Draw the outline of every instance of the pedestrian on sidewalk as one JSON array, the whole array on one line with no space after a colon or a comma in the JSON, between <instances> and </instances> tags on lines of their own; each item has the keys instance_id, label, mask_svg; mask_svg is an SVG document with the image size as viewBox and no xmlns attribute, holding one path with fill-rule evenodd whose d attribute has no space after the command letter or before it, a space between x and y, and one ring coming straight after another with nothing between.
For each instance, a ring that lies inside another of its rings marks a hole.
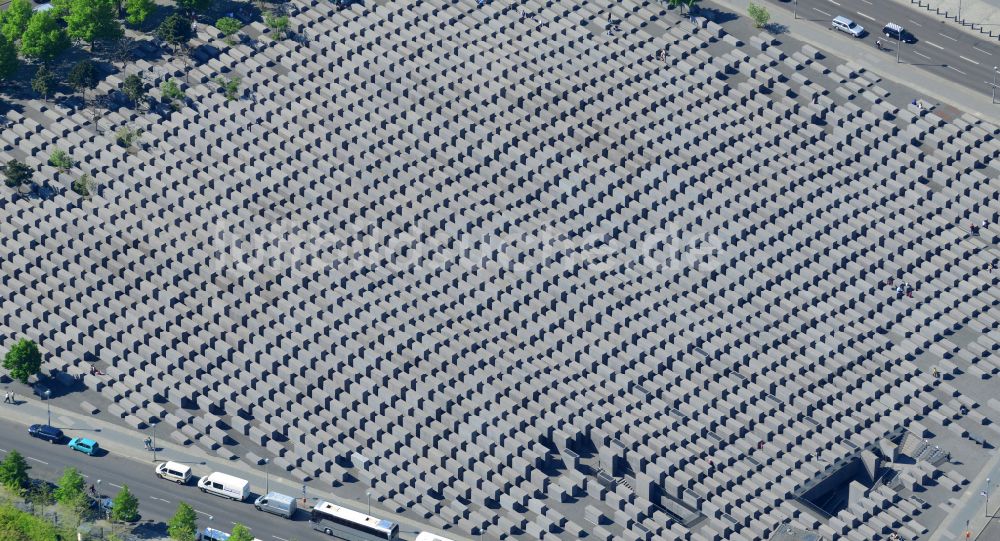
<instances>
[{"instance_id":1,"label":"pedestrian on sidewalk","mask_svg":"<svg viewBox=\"0 0 1000 541\"><path fill-rule=\"evenodd\" d=\"M9 391L5 393L4 399L4 403L11 403L11 396Z\"/></svg>"}]
</instances>

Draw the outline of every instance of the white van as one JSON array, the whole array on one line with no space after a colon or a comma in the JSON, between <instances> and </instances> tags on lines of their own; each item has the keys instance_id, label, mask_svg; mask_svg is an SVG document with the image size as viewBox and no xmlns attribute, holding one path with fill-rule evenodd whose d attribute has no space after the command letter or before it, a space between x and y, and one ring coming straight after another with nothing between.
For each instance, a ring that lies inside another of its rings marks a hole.
<instances>
[{"instance_id":1,"label":"white van","mask_svg":"<svg viewBox=\"0 0 1000 541\"><path fill-rule=\"evenodd\" d=\"M442 537L432 533L423 531L419 533L415 540L416 541L453 541L447 538Z\"/></svg>"},{"instance_id":2,"label":"white van","mask_svg":"<svg viewBox=\"0 0 1000 541\"><path fill-rule=\"evenodd\" d=\"M219 472L213 472L207 476L200 478L197 485L202 492L209 493L239 501L243 501L249 497L250 493L250 483L246 480L223 473Z\"/></svg>"},{"instance_id":3,"label":"white van","mask_svg":"<svg viewBox=\"0 0 1000 541\"><path fill-rule=\"evenodd\" d=\"M192 475L192 469L185 465L170 461L156 465L155 471L157 476L163 479L175 482L179 484L187 484Z\"/></svg>"}]
</instances>

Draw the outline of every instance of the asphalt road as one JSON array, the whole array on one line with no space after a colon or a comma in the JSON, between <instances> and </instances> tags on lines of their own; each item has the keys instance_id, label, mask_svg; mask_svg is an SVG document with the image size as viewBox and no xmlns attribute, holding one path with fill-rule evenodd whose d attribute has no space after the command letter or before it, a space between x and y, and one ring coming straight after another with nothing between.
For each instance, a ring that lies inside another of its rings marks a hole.
<instances>
[{"instance_id":1,"label":"asphalt road","mask_svg":"<svg viewBox=\"0 0 1000 541\"><path fill-rule=\"evenodd\" d=\"M248 526L256 537L264 541L318 541L331 539L310 529L307 514L300 511L293 521L255 510L251 503L240 503L203 493L194 485L195 479L187 486L182 486L160 479L154 474L152 462L139 462L109 454L94 458L71 450L64 444L57 445L28 436L24 426L0 419L0 458L14 448L24 455L31 468L29 476L54 482L58 480L65 467L75 466L92 485L101 479L100 490L102 496L112 496L126 483L139 500L139 509L143 523L149 528L165 531L165 525L181 501L188 503L198 512L200 528L211 527L224 531L231 531L233 523L240 522ZM191 465L196 475L209 473L205 466ZM251 500L263 491L263 487L252 487L254 493Z\"/></svg>"},{"instance_id":2,"label":"asphalt road","mask_svg":"<svg viewBox=\"0 0 1000 541\"><path fill-rule=\"evenodd\" d=\"M914 44L901 44L899 55L901 62L946 78L956 83L989 96L991 92L995 66L1000 66L1000 47L995 40L979 39L958 29L953 22L944 23L940 17L934 17L922 10L883 0L797 0L798 20L804 24L814 23L831 33L830 23L834 16L844 15L864 27L868 34L861 38L854 38L841 32L842 39L861 39L872 46L873 53L896 57L896 42L884 37L880 32L886 23L893 22L905 28L918 39ZM794 0L767 0L791 10ZM878 53L874 45L876 39L882 39L885 50Z\"/></svg>"}]
</instances>

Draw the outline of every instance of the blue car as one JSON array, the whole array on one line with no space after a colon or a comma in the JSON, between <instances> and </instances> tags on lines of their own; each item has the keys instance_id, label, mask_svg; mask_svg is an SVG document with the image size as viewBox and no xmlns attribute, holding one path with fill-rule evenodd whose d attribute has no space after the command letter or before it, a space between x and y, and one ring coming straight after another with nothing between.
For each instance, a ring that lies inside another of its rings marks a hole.
<instances>
[{"instance_id":1,"label":"blue car","mask_svg":"<svg viewBox=\"0 0 1000 541\"><path fill-rule=\"evenodd\" d=\"M44 424L32 424L28 430L30 436L56 443L63 441L64 435L60 429Z\"/></svg>"},{"instance_id":2,"label":"blue car","mask_svg":"<svg viewBox=\"0 0 1000 541\"><path fill-rule=\"evenodd\" d=\"M99 446L96 441L85 438L73 438L68 444L68 448L82 452L90 456L93 456L99 452Z\"/></svg>"}]
</instances>

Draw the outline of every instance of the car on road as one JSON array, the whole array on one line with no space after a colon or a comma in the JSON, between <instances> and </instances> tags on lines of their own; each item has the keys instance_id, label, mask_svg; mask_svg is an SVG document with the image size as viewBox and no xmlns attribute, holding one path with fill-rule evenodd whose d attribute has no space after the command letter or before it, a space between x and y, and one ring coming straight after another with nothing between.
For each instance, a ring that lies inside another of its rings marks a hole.
<instances>
[{"instance_id":1,"label":"car on road","mask_svg":"<svg viewBox=\"0 0 1000 541\"><path fill-rule=\"evenodd\" d=\"M49 441L52 443L60 443L64 438L64 433L59 429L46 424L34 424L29 426L28 431L30 436Z\"/></svg>"},{"instance_id":2,"label":"car on road","mask_svg":"<svg viewBox=\"0 0 1000 541\"><path fill-rule=\"evenodd\" d=\"M68 444L68 448L82 452L90 456L96 455L100 449L98 443L93 440L85 438L72 438Z\"/></svg>"},{"instance_id":3,"label":"car on road","mask_svg":"<svg viewBox=\"0 0 1000 541\"><path fill-rule=\"evenodd\" d=\"M912 34L899 25L891 22L884 26L882 32L885 37L893 40L897 40L909 44L916 43L917 39Z\"/></svg>"},{"instance_id":4,"label":"car on road","mask_svg":"<svg viewBox=\"0 0 1000 541\"><path fill-rule=\"evenodd\" d=\"M50 388L45 385L41 384L35 384L32 388L32 393L41 398L45 398L46 394L50 392Z\"/></svg>"},{"instance_id":5,"label":"car on road","mask_svg":"<svg viewBox=\"0 0 1000 541\"><path fill-rule=\"evenodd\" d=\"M160 464L156 466L155 471L158 477L175 482L179 484L187 484L192 475L191 467L171 461Z\"/></svg>"},{"instance_id":6,"label":"car on road","mask_svg":"<svg viewBox=\"0 0 1000 541\"><path fill-rule=\"evenodd\" d=\"M864 28L845 16L838 16L833 19L832 24L832 29L852 35L854 37L859 38L863 36L865 32Z\"/></svg>"}]
</instances>

